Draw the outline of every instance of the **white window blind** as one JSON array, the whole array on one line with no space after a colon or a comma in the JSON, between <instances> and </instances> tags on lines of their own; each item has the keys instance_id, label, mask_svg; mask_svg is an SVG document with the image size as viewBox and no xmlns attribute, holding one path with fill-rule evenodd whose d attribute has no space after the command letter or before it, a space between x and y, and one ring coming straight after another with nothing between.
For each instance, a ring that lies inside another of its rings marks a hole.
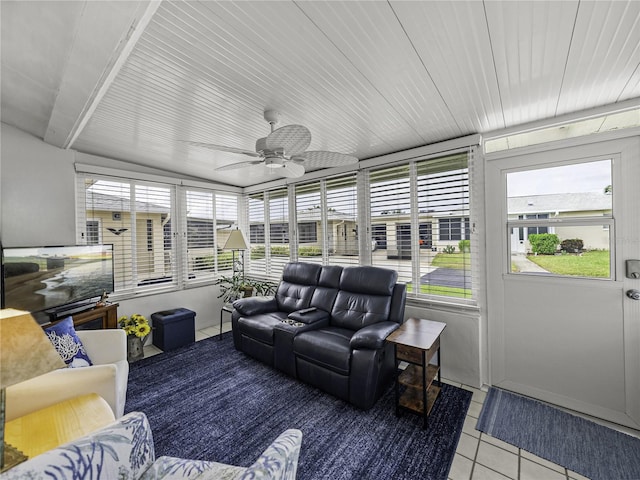
<instances>
[{"instance_id":1,"label":"white window blind","mask_svg":"<svg viewBox=\"0 0 640 480\"><path fill-rule=\"evenodd\" d=\"M370 230L375 249L372 253L372 265L396 269L400 281L410 284L412 280L411 206L411 192L409 163L400 166L388 167L370 171Z\"/></svg>"},{"instance_id":2,"label":"white window blind","mask_svg":"<svg viewBox=\"0 0 640 480\"><path fill-rule=\"evenodd\" d=\"M326 211L322 197L322 184L319 180L308 184L299 184L295 186L295 196L297 231L297 238L298 246L297 250L298 260L311 263L323 263L323 252L326 242L324 241L326 228Z\"/></svg>"},{"instance_id":3,"label":"white window blind","mask_svg":"<svg viewBox=\"0 0 640 480\"><path fill-rule=\"evenodd\" d=\"M268 199L269 221L269 246L270 254L269 271L268 275L273 278L280 278L285 265L290 261L290 249L289 245L290 241L288 205L288 192L287 187L270 191Z\"/></svg>"},{"instance_id":4,"label":"white window blind","mask_svg":"<svg viewBox=\"0 0 640 480\"><path fill-rule=\"evenodd\" d=\"M249 225L249 230L250 254L248 272L261 275L267 275L267 255L266 246L265 223L266 216L265 203L265 199L268 194L263 192L249 195L247 202Z\"/></svg>"},{"instance_id":5,"label":"white window blind","mask_svg":"<svg viewBox=\"0 0 640 480\"><path fill-rule=\"evenodd\" d=\"M174 287L177 283L175 249L171 240L172 231L170 221L174 215L175 197L173 186L78 176L78 212L77 217L78 243L94 242L97 237L103 242L114 246L114 269L115 291L121 293L151 290L159 288Z\"/></svg>"},{"instance_id":6,"label":"white window blind","mask_svg":"<svg viewBox=\"0 0 640 480\"><path fill-rule=\"evenodd\" d=\"M420 290L415 289L414 294L425 294L468 299L472 298L471 258L475 253L475 245L471 242L470 223L470 194L468 160L468 152L439 158L420 161L416 164L418 208L419 225L421 229L419 243L419 278Z\"/></svg>"},{"instance_id":7,"label":"white window blind","mask_svg":"<svg viewBox=\"0 0 640 480\"><path fill-rule=\"evenodd\" d=\"M358 220L358 209L357 178L356 173L345 175L324 180L326 192L326 203L325 207L327 227L325 237L328 253L327 264L334 265L356 265L360 264L359 251L359 238L360 232Z\"/></svg>"},{"instance_id":8,"label":"white window blind","mask_svg":"<svg viewBox=\"0 0 640 480\"><path fill-rule=\"evenodd\" d=\"M219 272L232 270L232 252L222 250L231 230L237 227L238 219L238 200L237 196L191 189L186 191L185 195L186 209L186 250L187 282L201 281L213 278Z\"/></svg>"}]
</instances>

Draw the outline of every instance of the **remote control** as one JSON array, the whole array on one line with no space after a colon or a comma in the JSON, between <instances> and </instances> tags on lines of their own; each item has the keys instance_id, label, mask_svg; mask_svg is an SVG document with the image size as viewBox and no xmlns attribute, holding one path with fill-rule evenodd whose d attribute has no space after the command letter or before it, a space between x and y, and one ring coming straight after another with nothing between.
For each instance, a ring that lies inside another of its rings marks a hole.
<instances>
[{"instance_id":1,"label":"remote control","mask_svg":"<svg viewBox=\"0 0 640 480\"><path fill-rule=\"evenodd\" d=\"M297 313L302 314L308 313L316 310L316 307L309 307L311 308L302 309L297 311Z\"/></svg>"}]
</instances>

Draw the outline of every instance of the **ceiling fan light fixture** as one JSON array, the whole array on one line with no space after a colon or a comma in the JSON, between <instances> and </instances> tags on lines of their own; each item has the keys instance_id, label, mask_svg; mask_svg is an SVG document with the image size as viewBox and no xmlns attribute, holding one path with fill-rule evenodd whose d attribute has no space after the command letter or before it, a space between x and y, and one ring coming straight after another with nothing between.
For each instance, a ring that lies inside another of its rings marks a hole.
<instances>
[{"instance_id":1,"label":"ceiling fan light fixture","mask_svg":"<svg viewBox=\"0 0 640 480\"><path fill-rule=\"evenodd\" d=\"M272 169L285 167L284 166L284 158L276 156L272 157L267 157L266 156L264 165L268 168L272 168Z\"/></svg>"}]
</instances>

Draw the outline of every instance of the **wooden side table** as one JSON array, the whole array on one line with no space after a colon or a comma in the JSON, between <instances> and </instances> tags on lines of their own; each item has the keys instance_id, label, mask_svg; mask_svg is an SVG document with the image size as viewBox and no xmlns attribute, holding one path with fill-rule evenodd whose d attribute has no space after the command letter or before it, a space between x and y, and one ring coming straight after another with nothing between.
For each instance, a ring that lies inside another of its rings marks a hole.
<instances>
[{"instance_id":1,"label":"wooden side table","mask_svg":"<svg viewBox=\"0 0 640 480\"><path fill-rule=\"evenodd\" d=\"M394 344L396 373L395 383L396 403L396 413L398 417L403 409L423 416L423 427L427 428L429 414L440 392L442 385L440 371L441 362L440 337L446 326L445 323L413 318L409 318L396 330L389 335L386 340ZM398 373L400 361L410 363L402 373ZM437 353L437 364L430 364L430 362Z\"/></svg>"}]
</instances>

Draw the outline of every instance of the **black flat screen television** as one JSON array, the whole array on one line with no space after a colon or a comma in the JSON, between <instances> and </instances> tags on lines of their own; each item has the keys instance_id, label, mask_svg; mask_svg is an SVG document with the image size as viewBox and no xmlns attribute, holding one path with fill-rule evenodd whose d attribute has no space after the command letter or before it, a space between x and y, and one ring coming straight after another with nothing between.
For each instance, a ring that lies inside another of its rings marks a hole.
<instances>
[{"instance_id":1,"label":"black flat screen television","mask_svg":"<svg viewBox=\"0 0 640 480\"><path fill-rule=\"evenodd\" d=\"M2 248L2 307L29 311L33 313L45 311L51 316L58 310L63 310L93 303L105 292L112 293L114 288L113 261L113 245L88 245L84 246L61 246Z\"/></svg>"}]
</instances>

